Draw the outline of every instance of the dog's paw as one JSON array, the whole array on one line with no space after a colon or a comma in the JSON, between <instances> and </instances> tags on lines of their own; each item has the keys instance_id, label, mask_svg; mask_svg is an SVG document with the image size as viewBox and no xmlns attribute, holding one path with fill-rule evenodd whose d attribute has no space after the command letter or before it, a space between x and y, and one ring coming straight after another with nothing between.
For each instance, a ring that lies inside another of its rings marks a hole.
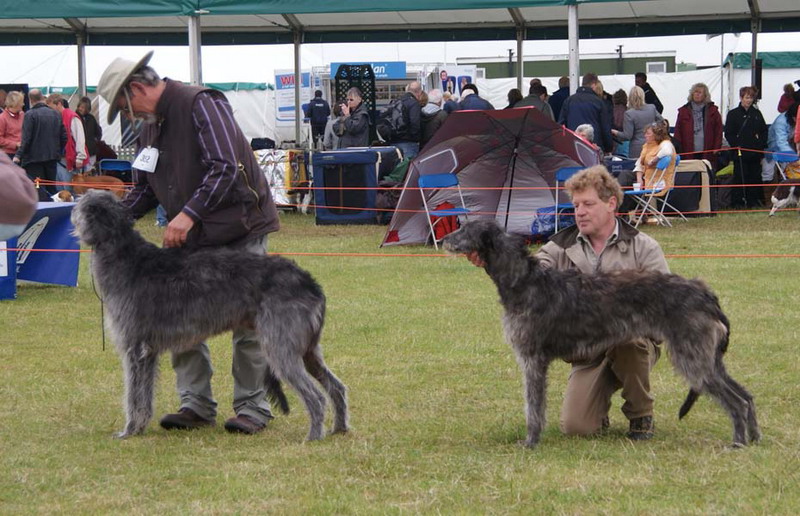
<instances>
[{"instance_id":1,"label":"dog's paw","mask_svg":"<svg viewBox=\"0 0 800 516\"><path fill-rule=\"evenodd\" d=\"M345 427L341 427L343 428L332 428L329 433L329 435L341 434L345 434L349 432L351 428Z\"/></svg>"},{"instance_id":2,"label":"dog's paw","mask_svg":"<svg viewBox=\"0 0 800 516\"><path fill-rule=\"evenodd\" d=\"M530 449L532 449L536 447L538 443L538 440L526 439L524 440L519 440L518 443L521 446Z\"/></svg>"},{"instance_id":3,"label":"dog's paw","mask_svg":"<svg viewBox=\"0 0 800 516\"><path fill-rule=\"evenodd\" d=\"M121 440L126 439L134 435L130 433L125 430L119 432L116 432L111 436L115 439L117 439Z\"/></svg>"}]
</instances>

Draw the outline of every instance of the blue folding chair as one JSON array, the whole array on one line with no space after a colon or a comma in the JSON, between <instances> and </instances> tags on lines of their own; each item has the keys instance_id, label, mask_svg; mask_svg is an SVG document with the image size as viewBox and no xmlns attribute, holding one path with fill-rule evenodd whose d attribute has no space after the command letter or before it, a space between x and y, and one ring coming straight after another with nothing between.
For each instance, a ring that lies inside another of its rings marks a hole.
<instances>
[{"instance_id":1,"label":"blue folding chair","mask_svg":"<svg viewBox=\"0 0 800 516\"><path fill-rule=\"evenodd\" d=\"M772 152L771 155L771 159L774 161L781 176L782 180L788 180L785 172L786 167L791 163L797 162L800 157L796 154L789 153L783 152Z\"/></svg>"},{"instance_id":2,"label":"blue folding chair","mask_svg":"<svg viewBox=\"0 0 800 516\"><path fill-rule=\"evenodd\" d=\"M555 222L554 231L559 232L559 220L561 212L575 208L571 202L559 202L560 195L563 184L570 178L579 171L582 170L582 167L563 167L558 169L555 176L556 181L555 202Z\"/></svg>"},{"instance_id":3,"label":"blue folding chair","mask_svg":"<svg viewBox=\"0 0 800 516\"><path fill-rule=\"evenodd\" d=\"M442 240L435 237L435 228L445 217L452 216L460 217L461 216L468 220L468 215L472 212L466 208L462 192L456 174L450 173L423 175L418 177L418 185L421 190L421 195L433 242L436 249L438 250L438 242ZM427 199L435 193L435 189L452 188L456 188L461 206L457 206L450 209L430 209Z\"/></svg>"}]
</instances>

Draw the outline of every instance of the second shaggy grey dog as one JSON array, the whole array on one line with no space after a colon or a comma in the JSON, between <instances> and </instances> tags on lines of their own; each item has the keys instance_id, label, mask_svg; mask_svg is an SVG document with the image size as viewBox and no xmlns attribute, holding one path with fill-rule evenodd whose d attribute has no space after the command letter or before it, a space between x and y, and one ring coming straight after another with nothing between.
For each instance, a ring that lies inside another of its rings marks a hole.
<instances>
[{"instance_id":1,"label":"second shaggy grey dog","mask_svg":"<svg viewBox=\"0 0 800 516\"><path fill-rule=\"evenodd\" d=\"M747 390L729 376L722 361L729 339L729 323L715 295L700 281L686 279L676 275L642 271L626 271L588 275L573 271L562 271L542 268L535 257L531 256L523 239L504 233L493 220L483 219L469 222L444 239L444 248L451 253L477 253L485 265L485 270L496 284L504 310L503 325L506 339L515 352L523 373L525 389L527 431L526 446L536 446L545 422L546 377L549 364L556 359L593 358L618 343L643 338L668 343L672 365L689 382L690 390L679 414L685 416L700 393L708 393L728 412L733 424L733 443L736 447L761 439L753 399Z\"/></svg>"},{"instance_id":2,"label":"second shaggy grey dog","mask_svg":"<svg viewBox=\"0 0 800 516\"><path fill-rule=\"evenodd\" d=\"M308 410L310 421L309 440L322 439L326 400L311 378L317 379L331 398L334 413L332 433L348 431L346 388L325 365L319 343L325 315L325 295L310 274L291 261L277 256L258 255L226 248L190 251L180 248L162 249L144 240L133 228L133 220L128 210L109 193L89 191L71 213L76 233L83 243L94 248L92 270L106 307L106 324L112 334L123 363L126 392L126 423L118 438L142 433L152 417L158 356L165 351L188 349L209 337L234 329L253 329L265 350L270 368L267 372L267 391L277 397L285 410L285 399L273 372L295 389Z\"/></svg>"}]
</instances>

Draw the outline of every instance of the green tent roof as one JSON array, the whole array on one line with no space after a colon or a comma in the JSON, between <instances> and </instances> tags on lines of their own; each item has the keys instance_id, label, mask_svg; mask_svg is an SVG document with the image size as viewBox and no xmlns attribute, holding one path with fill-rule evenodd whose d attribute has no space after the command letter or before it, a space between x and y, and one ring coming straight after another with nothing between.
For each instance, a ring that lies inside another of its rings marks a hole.
<instances>
[{"instance_id":1,"label":"green tent roof","mask_svg":"<svg viewBox=\"0 0 800 516\"><path fill-rule=\"evenodd\" d=\"M758 52L756 55L758 59L762 59L762 68L800 68L800 52ZM751 68L751 52L731 54L726 58L726 64L732 63L734 69L747 69Z\"/></svg>"},{"instance_id":2,"label":"green tent roof","mask_svg":"<svg viewBox=\"0 0 800 516\"><path fill-rule=\"evenodd\" d=\"M584 38L634 37L735 32L749 32L755 9L761 32L800 31L800 2L796 0L762 0L756 4L748 0L626 0L441 0L434 2L415 0L291 0L152 0L125 2L102 0L38 1L0 0L0 44L74 44L80 35L88 45L187 45L187 17L199 14L203 45L267 44L292 43L295 32L301 32L303 43L516 40L517 27L524 27L526 40L565 39L567 35L567 5L579 5L579 37Z\"/></svg>"}]
</instances>

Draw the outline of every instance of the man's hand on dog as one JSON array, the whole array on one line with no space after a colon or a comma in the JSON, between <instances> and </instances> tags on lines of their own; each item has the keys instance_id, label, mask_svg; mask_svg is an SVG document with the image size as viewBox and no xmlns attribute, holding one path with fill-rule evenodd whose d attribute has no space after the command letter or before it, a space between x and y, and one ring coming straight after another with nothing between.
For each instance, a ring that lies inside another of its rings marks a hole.
<instances>
[{"instance_id":1,"label":"man's hand on dog","mask_svg":"<svg viewBox=\"0 0 800 516\"><path fill-rule=\"evenodd\" d=\"M170 221L166 228L163 241L163 246L168 248L173 247L180 247L186 243L188 232L192 229L194 222L190 217L182 212L180 212L177 216Z\"/></svg>"},{"instance_id":2,"label":"man's hand on dog","mask_svg":"<svg viewBox=\"0 0 800 516\"><path fill-rule=\"evenodd\" d=\"M472 252L468 253L465 255L470 262L474 265L478 267L484 267L486 264L479 256L476 250Z\"/></svg>"}]
</instances>

